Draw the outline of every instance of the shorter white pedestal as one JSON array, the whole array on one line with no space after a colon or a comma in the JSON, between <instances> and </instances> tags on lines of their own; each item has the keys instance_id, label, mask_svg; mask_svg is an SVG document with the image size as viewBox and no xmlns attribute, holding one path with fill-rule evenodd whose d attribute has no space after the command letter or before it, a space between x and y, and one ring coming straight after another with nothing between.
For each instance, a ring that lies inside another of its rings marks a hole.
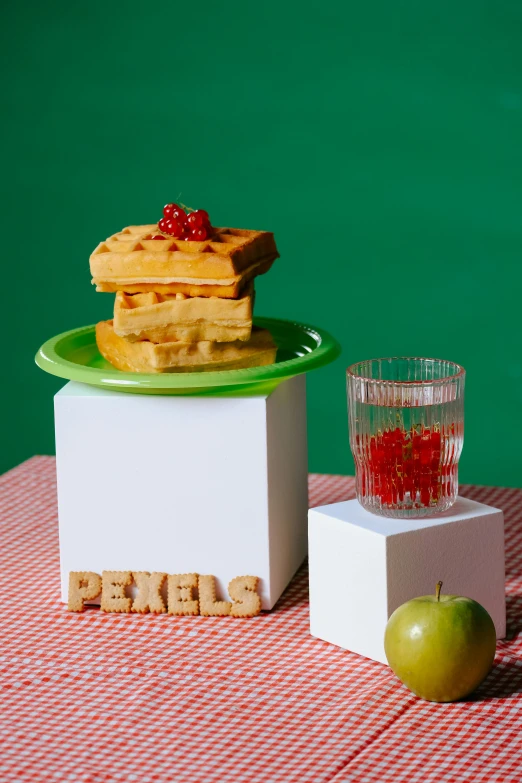
<instances>
[{"instance_id":1,"label":"shorter white pedestal","mask_svg":"<svg viewBox=\"0 0 522 783\"><path fill-rule=\"evenodd\" d=\"M437 581L443 581L443 592L471 597L485 607L493 619L498 638L505 636L504 516L500 510L460 497L447 513L421 519L400 520L381 517L365 511L355 499L309 510L310 626L312 635L369 658L385 663L384 634L388 618L399 605L414 597L434 593Z\"/></svg>"},{"instance_id":2,"label":"shorter white pedestal","mask_svg":"<svg viewBox=\"0 0 522 783\"><path fill-rule=\"evenodd\" d=\"M300 376L280 384L272 393L258 396L231 397L140 395L108 391L70 382L55 396L55 416L62 600L66 602L69 571L128 570L210 574L215 576L219 597L226 599L229 580L240 575L258 576L263 609L271 609L306 556L308 512L305 377Z\"/></svg>"}]
</instances>

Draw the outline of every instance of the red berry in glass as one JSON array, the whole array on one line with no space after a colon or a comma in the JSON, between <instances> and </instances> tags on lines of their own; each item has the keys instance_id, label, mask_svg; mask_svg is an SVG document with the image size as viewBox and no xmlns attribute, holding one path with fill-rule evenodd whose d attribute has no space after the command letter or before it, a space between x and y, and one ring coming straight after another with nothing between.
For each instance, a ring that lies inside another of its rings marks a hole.
<instances>
[{"instance_id":1,"label":"red berry in glass","mask_svg":"<svg viewBox=\"0 0 522 783\"><path fill-rule=\"evenodd\" d=\"M384 507L393 507L398 503L407 503L426 508L436 505L444 496L449 496L452 490L450 478L456 475L457 465L443 465L444 440L454 436L453 425L447 426L447 434L438 423L430 427L414 425L407 429L403 426L378 430L372 435L364 437L358 434L355 440L356 448L366 455L365 459L358 463L358 476L361 494L365 497L373 497Z\"/></svg>"}]
</instances>

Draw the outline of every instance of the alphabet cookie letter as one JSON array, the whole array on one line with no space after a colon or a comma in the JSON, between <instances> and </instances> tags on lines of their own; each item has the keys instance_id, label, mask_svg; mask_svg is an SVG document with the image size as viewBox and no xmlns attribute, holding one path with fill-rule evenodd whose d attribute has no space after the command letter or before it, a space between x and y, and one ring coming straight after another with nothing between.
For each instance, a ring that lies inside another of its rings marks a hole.
<instances>
[{"instance_id":1,"label":"alphabet cookie letter","mask_svg":"<svg viewBox=\"0 0 522 783\"><path fill-rule=\"evenodd\" d=\"M131 609L132 612L145 613L149 611L152 613L164 613L167 611L161 594L161 590L166 574L161 572L154 572L150 574L147 572L132 572L133 579L138 588L138 592L132 604Z\"/></svg>"},{"instance_id":2,"label":"alphabet cookie letter","mask_svg":"<svg viewBox=\"0 0 522 783\"><path fill-rule=\"evenodd\" d=\"M131 606L131 599L125 596L125 587L132 583L132 575L130 571L102 571L102 585L101 610L107 612L130 612Z\"/></svg>"},{"instance_id":3,"label":"alphabet cookie letter","mask_svg":"<svg viewBox=\"0 0 522 783\"><path fill-rule=\"evenodd\" d=\"M258 577L252 576L240 576L231 580L228 587L228 592L233 601L230 614L235 617L252 617L259 614L261 610L261 599L257 592Z\"/></svg>"},{"instance_id":4,"label":"alphabet cookie letter","mask_svg":"<svg viewBox=\"0 0 522 783\"><path fill-rule=\"evenodd\" d=\"M229 601L216 601L216 595L215 580L213 575L199 575L199 594L200 614L206 616L225 616L230 614L232 605Z\"/></svg>"},{"instance_id":5,"label":"alphabet cookie letter","mask_svg":"<svg viewBox=\"0 0 522 783\"><path fill-rule=\"evenodd\" d=\"M172 615L182 616L199 615L199 607L198 600L193 599L192 590L198 586L198 578L197 574L190 574L168 575L168 613Z\"/></svg>"},{"instance_id":6,"label":"alphabet cookie letter","mask_svg":"<svg viewBox=\"0 0 522 783\"><path fill-rule=\"evenodd\" d=\"M68 607L69 611L80 612L84 610L84 601L93 600L99 595L102 589L102 581L99 575L93 572L69 572Z\"/></svg>"}]
</instances>

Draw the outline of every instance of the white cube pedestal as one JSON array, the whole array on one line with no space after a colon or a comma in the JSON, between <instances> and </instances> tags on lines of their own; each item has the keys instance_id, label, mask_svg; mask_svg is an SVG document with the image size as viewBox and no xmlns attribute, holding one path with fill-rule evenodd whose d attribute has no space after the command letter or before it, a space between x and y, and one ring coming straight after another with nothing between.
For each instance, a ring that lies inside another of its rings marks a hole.
<instances>
[{"instance_id":1,"label":"white cube pedestal","mask_svg":"<svg viewBox=\"0 0 522 783\"><path fill-rule=\"evenodd\" d=\"M299 376L280 384L272 393L258 396L152 396L113 392L70 382L55 396L55 417L62 600L66 602L69 571L138 570L176 574L192 572L215 575L218 593L225 600L228 582L237 575L258 576L263 609L272 608L307 554L307 462L305 376Z\"/></svg>"},{"instance_id":2,"label":"white cube pedestal","mask_svg":"<svg viewBox=\"0 0 522 783\"><path fill-rule=\"evenodd\" d=\"M500 510L460 497L447 513L422 519L400 520L381 517L365 511L355 499L309 510L310 625L311 635L385 664L384 633L388 618L399 605L414 597L434 593L437 581L443 581L443 592L470 597L482 604L490 614L494 622L498 638L505 637L505 603L504 542L503 515Z\"/></svg>"}]
</instances>

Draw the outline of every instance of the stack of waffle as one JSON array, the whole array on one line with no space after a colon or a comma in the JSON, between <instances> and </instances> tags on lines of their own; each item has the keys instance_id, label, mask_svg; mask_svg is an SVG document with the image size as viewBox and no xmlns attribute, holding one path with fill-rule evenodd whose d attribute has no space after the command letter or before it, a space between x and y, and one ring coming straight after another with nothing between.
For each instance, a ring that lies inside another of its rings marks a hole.
<instances>
[{"instance_id":1,"label":"stack of waffle","mask_svg":"<svg viewBox=\"0 0 522 783\"><path fill-rule=\"evenodd\" d=\"M116 293L114 319L97 324L96 337L100 353L119 370L139 372L186 372L233 369L271 364L275 361L276 347L268 331L252 326L255 277L268 271L278 254L272 233L228 228L213 228L210 240L190 241L175 239L158 231L158 225L128 226L100 244L90 257L90 269L97 291Z\"/></svg>"}]
</instances>

